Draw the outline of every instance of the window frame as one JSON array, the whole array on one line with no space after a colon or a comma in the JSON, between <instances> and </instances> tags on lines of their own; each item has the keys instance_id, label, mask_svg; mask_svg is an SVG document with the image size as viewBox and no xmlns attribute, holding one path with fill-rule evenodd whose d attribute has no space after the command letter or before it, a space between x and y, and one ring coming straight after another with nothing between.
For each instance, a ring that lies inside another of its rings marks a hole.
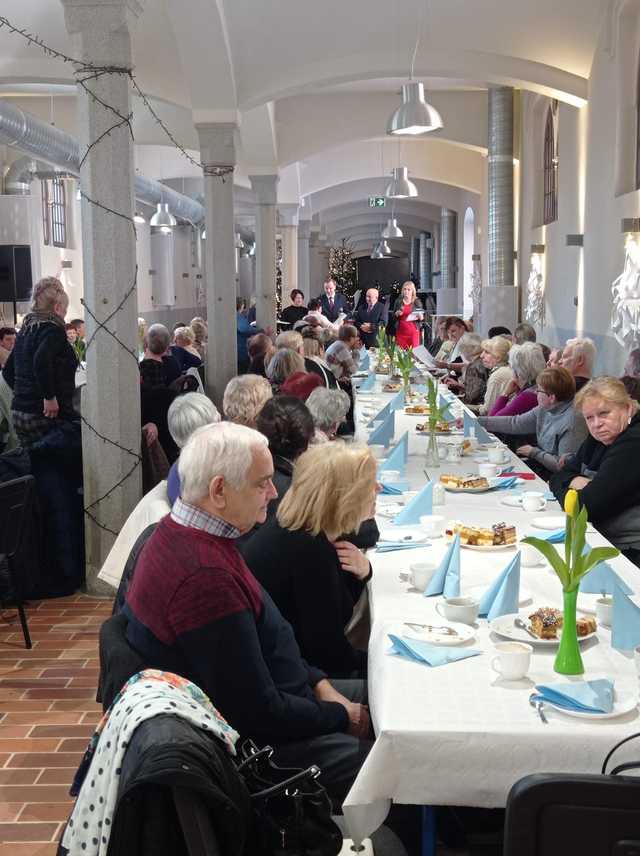
<instances>
[{"instance_id":1,"label":"window frame","mask_svg":"<svg viewBox=\"0 0 640 856\"><path fill-rule=\"evenodd\" d=\"M66 248L67 244L66 190L63 179L56 176L51 181L51 200L49 205L51 214L51 234L53 247Z\"/></svg>"},{"instance_id":2,"label":"window frame","mask_svg":"<svg viewBox=\"0 0 640 856\"><path fill-rule=\"evenodd\" d=\"M548 109L545 124L543 151L543 226L555 222L558 218L558 164L555 129L555 120L551 105Z\"/></svg>"},{"instance_id":3,"label":"window frame","mask_svg":"<svg viewBox=\"0 0 640 856\"><path fill-rule=\"evenodd\" d=\"M41 181L41 198L43 237L44 246L50 246L51 242L50 214L49 193L49 181L45 179Z\"/></svg>"}]
</instances>

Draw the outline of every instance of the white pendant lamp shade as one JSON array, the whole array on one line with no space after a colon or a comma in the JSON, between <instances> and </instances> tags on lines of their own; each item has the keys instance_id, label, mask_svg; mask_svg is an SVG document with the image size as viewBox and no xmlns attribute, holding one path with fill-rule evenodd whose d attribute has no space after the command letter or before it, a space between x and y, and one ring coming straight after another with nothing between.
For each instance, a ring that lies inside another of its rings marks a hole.
<instances>
[{"instance_id":1,"label":"white pendant lamp shade","mask_svg":"<svg viewBox=\"0 0 640 856\"><path fill-rule=\"evenodd\" d=\"M206 240L207 237L206 232L206 228L203 228L201 232L201 238L202 240Z\"/></svg>"},{"instance_id":2,"label":"white pendant lamp shade","mask_svg":"<svg viewBox=\"0 0 640 856\"><path fill-rule=\"evenodd\" d=\"M379 243L377 243L374 247L373 251L370 258L373 259L383 259L385 255L381 252Z\"/></svg>"},{"instance_id":3,"label":"white pendant lamp shade","mask_svg":"<svg viewBox=\"0 0 640 856\"><path fill-rule=\"evenodd\" d=\"M391 250L386 240L382 239L378 245L380 252L384 255L382 256L387 256L391 254Z\"/></svg>"},{"instance_id":4,"label":"white pendant lamp shade","mask_svg":"<svg viewBox=\"0 0 640 856\"><path fill-rule=\"evenodd\" d=\"M410 82L402 85L402 103L392 115L387 125L387 133L400 136L404 135L415 136L425 134L443 127L442 118L436 109L425 101L423 84L418 82Z\"/></svg>"},{"instance_id":5,"label":"white pendant lamp shade","mask_svg":"<svg viewBox=\"0 0 640 856\"><path fill-rule=\"evenodd\" d=\"M392 218L387 221L387 224L381 233L381 237L385 239L392 238L402 238L403 234L402 230L398 227L396 218Z\"/></svg>"},{"instance_id":6,"label":"white pendant lamp shade","mask_svg":"<svg viewBox=\"0 0 640 856\"><path fill-rule=\"evenodd\" d=\"M386 188L385 195L388 198L414 198L418 196L418 191L414 183L408 179L408 167L397 167L392 170L392 179Z\"/></svg>"},{"instance_id":7,"label":"white pendant lamp shade","mask_svg":"<svg viewBox=\"0 0 640 856\"><path fill-rule=\"evenodd\" d=\"M140 211L136 211L133 218L135 223L142 224L146 223L145 217L144 216Z\"/></svg>"},{"instance_id":8,"label":"white pendant lamp shade","mask_svg":"<svg viewBox=\"0 0 640 856\"><path fill-rule=\"evenodd\" d=\"M177 220L169 211L168 203L158 203L157 206L156 213L150 218L150 225L157 227L173 227L177 225Z\"/></svg>"},{"instance_id":9,"label":"white pendant lamp shade","mask_svg":"<svg viewBox=\"0 0 640 856\"><path fill-rule=\"evenodd\" d=\"M235 249L241 250L245 248L245 244L243 241L239 232L235 233Z\"/></svg>"}]
</instances>

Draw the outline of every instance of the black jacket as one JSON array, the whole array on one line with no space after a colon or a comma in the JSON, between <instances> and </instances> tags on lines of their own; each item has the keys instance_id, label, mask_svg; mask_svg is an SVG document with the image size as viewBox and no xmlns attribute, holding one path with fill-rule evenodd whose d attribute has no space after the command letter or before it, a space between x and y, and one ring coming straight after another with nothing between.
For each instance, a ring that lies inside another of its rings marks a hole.
<instances>
[{"instance_id":1,"label":"black jacket","mask_svg":"<svg viewBox=\"0 0 640 856\"><path fill-rule=\"evenodd\" d=\"M376 343L377 332L380 326L385 326L386 318L386 313L385 306L379 301L370 309L366 302L360 304L354 315L354 323L360 333L360 337L364 345L368 348L373 347ZM368 323L372 325L372 331L368 333L363 332L361 329L363 323Z\"/></svg>"},{"instance_id":2,"label":"black jacket","mask_svg":"<svg viewBox=\"0 0 640 856\"><path fill-rule=\"evenodd\" d=\"M354 606L366 583L342 569L335 549L323 534L313 536L303 531L291 531L281 527L273 517L257 531L243 549L243 554L250 569L271 596L285 619L291 624L303 657L324 670L331 677L348 677L356 670L363 671L367 656L352 647L345 636L344 630L352 615Z\"/></svg>"},{"instance_id":3,"label":"black jacket","mask_svg":"<svg viewBox=\"0 0 640 856\"><path fill-rule=\"evenodd\" d=\"M327 296L324 292L320 297L322 314L326 316L330 322L335 322L341 312L348 313L349 309L348 303L342 294L336 293L333 300L333 306L329 306L329 301Z\"/></svg>"},{"instance_id":4,"label":"black jacket","mask_svg":"<svg viewBox=\"0 0 640 856\"><path fill-rule=\"evenodd\" d=\"M42 415L44 399L56 398L60 409L59 418L66 419L77 417L73 407L73 396L75 392L75 376L78 363L75 351L69 343L63 326L46 320L36 326L24 328L19 332L14 347L3 369L3 377L14 392L12 409L21 412Z\"/></svg>"},{"instance_id":5,"label":"black jacket","mask_svg":"<svg viewBox=\"0 0 640 856\"><path fill-rule=\"evenodd\" d=\"M591 483L579 491L580 502L587 507L589 521L600 528L610 528L610 521L629 509L640 507L640 413L637 413L626 428L611 445L606 446L589 435L584 441L574 456L562 469L550 478L550 487L562 506L571 480L581 474L592 478ZM640 510L638 516L638 532L640 536Z\"/></svg>"}]
</instances>

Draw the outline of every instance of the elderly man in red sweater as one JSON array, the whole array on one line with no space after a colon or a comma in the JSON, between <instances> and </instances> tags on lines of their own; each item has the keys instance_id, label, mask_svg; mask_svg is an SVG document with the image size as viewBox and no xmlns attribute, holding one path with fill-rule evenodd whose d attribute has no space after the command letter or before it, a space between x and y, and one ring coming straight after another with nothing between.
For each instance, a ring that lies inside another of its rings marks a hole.
<instances>
[{"instance_id":1,"label":"elderly man in red sweater","mask_svg":"<svg viewBox=\"0 0 640 856\"><path fill-rule=\"evenodd\" d=\"M182 494L146 543L139 558L124 610L129 618L128 641L154 666L176 672L198 684L240 734L276 746L276 759L283 764L305 766L314 762L323 770L323 782L333 797L343 800L372 744L365 685L360 681L329 681L326 675L303 660L292 629L244 563L235 543L238 536L265 521L268 502L277 495L272 481L273 465L266 438L251 428L224 422L197 429L183 449L178 464Z\"/></svg>"}]
</instances>

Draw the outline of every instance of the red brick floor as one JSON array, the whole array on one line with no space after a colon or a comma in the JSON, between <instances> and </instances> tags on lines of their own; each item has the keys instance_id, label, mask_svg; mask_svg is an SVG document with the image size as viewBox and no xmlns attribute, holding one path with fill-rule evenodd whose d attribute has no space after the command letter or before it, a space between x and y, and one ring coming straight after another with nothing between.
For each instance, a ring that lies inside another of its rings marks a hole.
<instances>
[{"instance_id":1,"label":"red brick floor","mask_svg":"<svg viewBox=\"0 0 640 856\"><path fill-rule=\"evenodd\" d=\"M0 856L53 856L72 803L68 791L75 771L101 712L100 706L94 702L98 672L98 632L100 625L111 613L112 601L80 595L33 603L26 609L34 648L26 650L17 614L6 609L0 622Z\"/></svg>"}]
</instances>

